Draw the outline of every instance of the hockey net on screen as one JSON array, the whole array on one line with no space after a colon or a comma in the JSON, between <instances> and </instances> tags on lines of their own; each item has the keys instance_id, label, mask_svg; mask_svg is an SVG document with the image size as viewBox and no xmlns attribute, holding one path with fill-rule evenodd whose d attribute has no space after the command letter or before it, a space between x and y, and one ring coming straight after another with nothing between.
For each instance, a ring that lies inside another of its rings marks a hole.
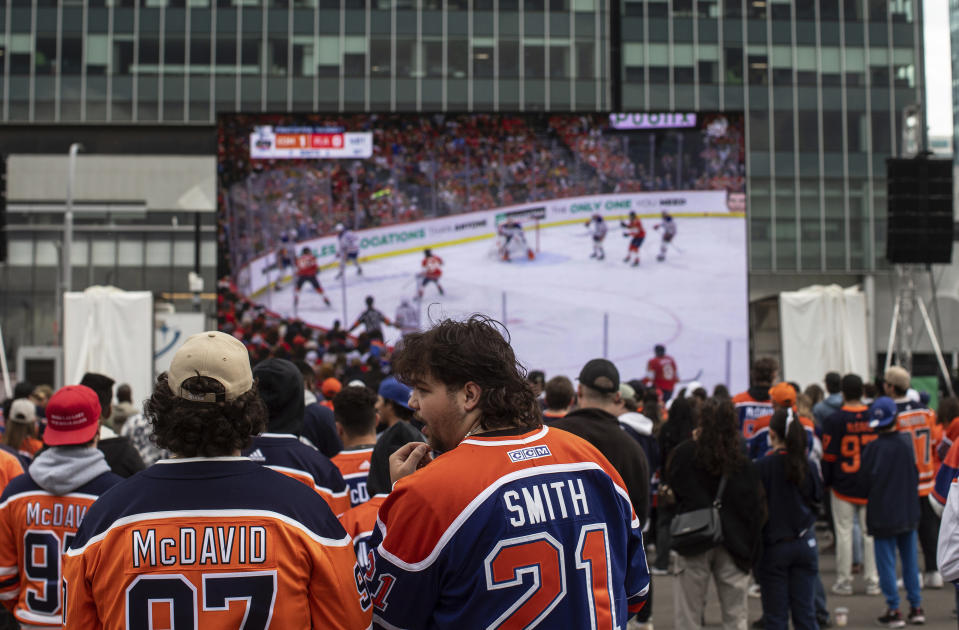
<instances>
[{"instance_id":1,"label":"hockey net on screen","mask_svg":"<svg viewBox=\"0 0 959 630\"><path fill-rule=\"evenodd\" d=\"M510 239L500 230L507 221L505 217L498 217L494 223L494 241L488 253L491 259L502 261L524 259L533 260L540 252L540 230L539 219L532 218L519 222L522 227L522 237L514 236Z\"/></svg>"}]
</instances>

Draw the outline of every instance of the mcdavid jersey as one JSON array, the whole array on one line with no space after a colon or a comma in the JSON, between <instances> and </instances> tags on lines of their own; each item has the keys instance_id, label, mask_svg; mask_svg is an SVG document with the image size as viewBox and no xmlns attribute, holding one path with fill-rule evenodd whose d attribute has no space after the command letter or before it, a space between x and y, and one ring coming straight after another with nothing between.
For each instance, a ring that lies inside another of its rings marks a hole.
<instances>
[{"instance_id":1,"label":"mcdavid jersey","mask_svg":"<svg viewBox=\"0 0 959 630\"><path fill-rule=\"evenodd\" d=\"M443 262L440 257L433 255L428 257L427 257L422 261L421 265L425 270L425 277L433 279L439 279L442 274L442 269L441 269Z\"/></svg>"},{"instance_id":2,"label":"mcdavid jersey","mask_svg":"<svg viewBox=\"0 0 959 630\"><path fill-rule=\"evenodd\" d=\"M378 511L389 494L378 494L371 497L368 501L348 510L339 517L340 522L352 540L358 564L366 572L368 565L369 543L376 523Z\"/></svg>"},{"instance_id":3,"label":"mcdavid jersey","mask_svg":"<svg viewBox=\"0 0 959 630\"><path fill-rule=\"evenodd\" d=\"M295 479L310 487L327 502L334 514L339 514L349 508L349 498L346 485L337 467L327 458L315 449L302 443L294 435L265 433L254 438L252 446L243 453L252 460Z\"/></svg>"},{"instance_id":4,"label":"mcdavid jersey","mask_svg":"<svg viewBox=\"0 0 959 630\"><path fill-rule=\"evenodd\" d=\"M771 400L761 401L756 399L747 391L735 395L732 399L735 409L740 429L745 440L749 440L755 434L756 421L761 417L772 414L774 410Z\"/></svg>"},{"instance_id":5,"label":"mcdavid jersey","mask_svg":"<svg viewBox=\"0 0 959 630\"><path fill-rule=\"evenodd\" d=\"M865 505L867 501L868 491L860 474L861 454L866 445L878 437L874 430L869 427L870 419L867 406L860 404L854 405L844 404L840 410L827 417L823 425L823 472L824 484L832 487L837 497L852 503Z\"/></svg>"},{"instance_id":6,"label":"mcdavid jersey","mask_svg":"<svg viewBox=\"0 0 959 630\"><path fill-rule=\"evenodd\" d=\"M945 505L951 485L959 476L959 441L955 441L949 449L936 475L932 494L936 501L942 505Z\"/></svg>"},{"instance_id":7,"label":"mcdavid jersey","mask_svg":"<svg viewBox=\"0 0 959 630\"><path fill-rule=\"evenodd\" d=\"M319 268L316 257L312 254L301 254L296 260L297 275L300 277L313 277L319 272Z\"/></svg>"},{"instance_id":8,"label":"mcdavid jersey","mask_svg":"<svg viewBox=\"0 0 959 630\"><path fill-rule=\"evenodd\" d=\"M896 418L897 428L900 433L909 433L914 447L916 463L919 477L918 493L920 497L926 497L934 489L936 470L940 464L937 455L936 443L938 435L935 412L918 403L909 400L902 402L897 402L898 413Z\"/></svg>"},{"instance_id":9,"label":"mcdavid jersey","mask_svg":"<svg viewBox=\"0 0 959 630\"><path fill-rule=\"evenodd\" d=\"M330 460L338 468L349 490L349 507L354 507L369 500L369 495L367 489L367 481L373 447L353 450L342 450Z\"/></svg>"},{"instance_id":10,"label":"mcdavid jersey","mask_svg":"<svg viewBox=\"0 0 959 630\"><path fill-rule=\"evenodd\" d=\"M122 482L122 478L110 472L105 472L68 494L57 496L44 490L27 474L20 475L9 484L0 499L0 599L23 626L63 628L61 576L61 557L73 539L84 516L97 498L117 483Z\"/></svg>"},{"instance_id":11,"label":"mcdavid jersey","mask_svg":"<svg viewBox=\"0 0 959 630\"><path fill-rule=\"evenodd\" d=\"M367 583L374 605L374 623L386 628L438 629L443 628L595 628L626 627L627 619L644 605L650 584L639 523L620 475L592 445L567 432L546 427L517 435L506 431L469 438L395 485L380 510L372 538Z\"/></svg>"},{"instance_id":12,"label":"mcdavid jersey","mask_svg":"<svg viewBox=\"0 0 959 630\"><path fill-rule=\"evenodd\" d=\"M365 629L370 626L370 601L348 537L325 503L304 485L243 458L226 457L164 460L119 484L90 508L65 558L66 624L68 628L113 630L171 628L192 630L197 628L294 629L306 628Z\"/></svg>"},{"instance_id":13,"label":"mcdavid jersey","mask_svg":"<svg viewBox=\"0 0 959 630\"><path fill-rule=\"evenodd\" d=\"M754 435L746 441L748 457L755 461L769 454L772 449L769 443L769 424L773 414L762 417L756 420L754 426ZM818 439L816 435L816 428L814 423L810 418L799 416L797 418L804 427L806 434L806 448L807 456L815 450L815 446Z\"/></svg>"}]
</instances>

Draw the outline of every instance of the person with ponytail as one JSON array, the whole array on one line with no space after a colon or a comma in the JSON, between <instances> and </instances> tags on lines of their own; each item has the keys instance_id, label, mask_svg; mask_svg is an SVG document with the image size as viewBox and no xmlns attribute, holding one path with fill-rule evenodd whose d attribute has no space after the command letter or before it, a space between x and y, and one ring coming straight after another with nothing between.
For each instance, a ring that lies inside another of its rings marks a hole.
<instances>
[{"instance_id":1,"label":"person with ponytail","mask_svg":"<svg viewBox=\"0 0 959 630\"><path fill-rule=\"evenodd\" d=\"M769 421L768 438L771 451L756 463L767 497L769 516L762 533L764 548L755 573L761 589L765 630L788 630L790 613L795 630L818 630L814 601L818 573L818 552L814 528L816 518L822 498L822 484L818 468L807 460L807 435L796 411L790 407L777 409Z\"/></svg>"}]
</instances>

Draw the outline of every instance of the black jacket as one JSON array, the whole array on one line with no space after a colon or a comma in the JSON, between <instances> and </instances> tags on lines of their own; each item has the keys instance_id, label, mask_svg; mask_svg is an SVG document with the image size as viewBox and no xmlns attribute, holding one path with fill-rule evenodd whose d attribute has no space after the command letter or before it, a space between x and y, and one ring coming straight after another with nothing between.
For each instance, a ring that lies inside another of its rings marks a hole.
<instances>
[{"instance_id":1,"label":"black jacket","mask_svg":"<svg viewBox=\"0 0 959 630\"><path fill-rule=\"evenodd\" d=\"M757 559L761 550L761 531L766 518L766 503L764 493L757 469L751 461L745 459L743 465L727 478L720 511L723 534L723 545L741 570L749 571ZM676 498L675 512L678 514L708 507L714 502L721 477L710 474L695 458L695 441L687 440L673 450L667 469L666 482L673 488ZM712 544L706 544L699 548L682 549L682 555L696 555L709 550Z\"/></svg>"},{"instance_id":2,"label":"black jacket","mask_svg":"<svg viewBox=\"0 0 959 630\"><path fill-rule=\"evenodd\" d=\"M867 445L863 451L860 470L864 487L868 488L868 500L866 518L868 533L874 537L883 538L890 537L917 529L919 521L918 474L916 466L914 448L909 435L895 431L880 433L876 439Z\"/></svg>"},{"instance_id":3,"label":"black jacket","mask_svg":"<svg viewBox=\"0 0 959 630\"><path fill-rule=\"evenodd\" d=\"M616 416L597 408L576 409L560 419L546 421L547 426L567 431L587 440L602 453L622 477L634 508L641 523L646 521L649 511L649 466L642 447L622 429Z\"/></svg>"},{"instance_id":4,"label":"black jacket","mask_svg":"<svg viewBox=\"0 0 959 630\"><path fill-rule=\"evenodd\" d=\"M126 437L119 436L100 440L97 447L103 452L106 461L113 473L125 479L142 470L146 467L138 451Z\"/></svg>"}]
</instances>

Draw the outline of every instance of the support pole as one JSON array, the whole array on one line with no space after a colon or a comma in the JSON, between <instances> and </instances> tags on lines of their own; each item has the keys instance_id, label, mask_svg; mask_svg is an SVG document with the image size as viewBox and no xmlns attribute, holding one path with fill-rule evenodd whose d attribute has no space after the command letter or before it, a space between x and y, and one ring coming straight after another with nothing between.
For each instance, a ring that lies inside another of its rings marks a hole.
<instances>
[{"instance_id":1,"label":"support pole","mask_svg":"<svg viewBox=\"0 0 959 630\"><path fill-rule=\"evenodd\" d=\"M609 316L608 312L603 314L603 353L602 355L604 359L608 359L608 351L609 329Z\"/></svg>"},{"instance_id":2,"label":"support pole","mask_svg":"<svg viewBox=\"0 0 959 630\"><path fill-rule=\"evenodd\" d=\"M5 348L3 340L2 329L0 329L0 370L2 370L2 376L4 387L5 397L13 397L13 390L11 383L8 367L6 359ZM20 375L21 380L24 380L22 375Z\"/></svg>"},{"instance_id":3,"label":"support pole","mask_svg":"<svg viewBox=\"0 0 959 630\"><path fill-rule=\"evenodd\" d=\"M922 300L917 300L920 312L924 321L927 333L931 341L941 372L946 384L946 388L949 396L955 396L952 386L950 374L944 360L936 334L924 303Z\"/></svg>"},{"instance_id":4,"label":"support pole","mask_svg":"<svg viewBox=\"0 0 959 630\"><path fill-rule=\"evenodd\" d=\"M897 324L900 311L900 304L901 300L897 296L894 306L894 308L891 320L890 331L887 346L887 350L884 368L884 372L890 368L892 364L893 351L895 344L897 329Z\"/></svg>"},{"instance_id":5,"label":"support pole","mask_svg":"<svg viewBox=\"0 0 959 630\"><path fill-rule=\"evenodd\" d=\"M726 339L726 351L725 374L725 384L727 389L731 389L731 385L732 347L732 339Z\"/></svg>"},{"instance_id":6,"label":"support pole","mask_svg":"<svg viewBox=\"0 0 959 630\"><path fill-rule=\"evenodd\" d=\"M502 323L504 326L508 324L507 314L507 292L503 290L501 300Z\"/></svg>"}]
</instances>

